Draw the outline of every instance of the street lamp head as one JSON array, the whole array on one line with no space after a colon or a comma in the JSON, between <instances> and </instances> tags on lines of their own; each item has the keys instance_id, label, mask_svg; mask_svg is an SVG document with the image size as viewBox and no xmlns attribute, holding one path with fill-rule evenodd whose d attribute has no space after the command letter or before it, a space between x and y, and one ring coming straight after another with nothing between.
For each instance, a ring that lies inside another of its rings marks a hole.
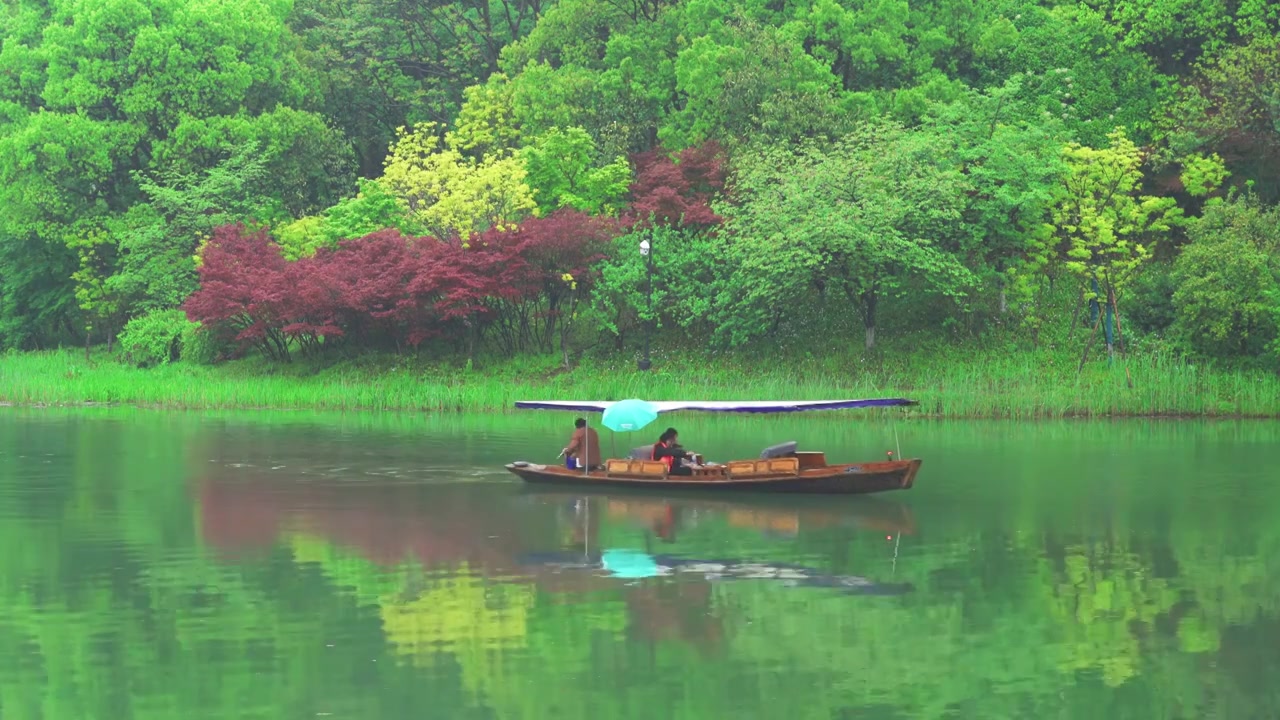
<instances>
[{"instance_id":1,"label":"street lamp head","mask_svg":"<svg viewBox=\"0 0 1280 720\"><path fill-rule=\"evenodd\" d=\"M648 256L650 251L650 242L646 239L640 242L639 246L640 254L643 256Z\"/></svg>"}]
</instances>

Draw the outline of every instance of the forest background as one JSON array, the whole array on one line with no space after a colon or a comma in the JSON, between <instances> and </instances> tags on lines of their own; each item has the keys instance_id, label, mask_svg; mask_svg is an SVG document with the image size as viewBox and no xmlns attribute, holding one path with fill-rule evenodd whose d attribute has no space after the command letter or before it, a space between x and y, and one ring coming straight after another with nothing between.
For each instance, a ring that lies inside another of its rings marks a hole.
<instances>
[{"instance_id":1,"label":"forest background","mask_svg":"<svg viewBox=\"0 0 1280 720\"><path fill-rule=\"evenodd\" d=\"M362 0L5 0L0 22L0 371L0 401L33 402L104 400L210 406L502 407L518 392L727 396L911 392L938 415L1280 414L1280 5L1263 0L983 1L464 0L456 2Z\"/></svg>"}]
</instances>

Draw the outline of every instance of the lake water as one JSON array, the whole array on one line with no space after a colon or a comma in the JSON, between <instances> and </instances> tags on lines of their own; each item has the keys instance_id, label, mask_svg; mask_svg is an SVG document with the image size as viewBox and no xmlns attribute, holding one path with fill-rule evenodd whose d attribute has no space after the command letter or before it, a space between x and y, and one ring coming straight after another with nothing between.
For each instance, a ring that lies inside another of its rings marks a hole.
<instances>
[{"instance_id":1,"label":"lake water","mask_svg":"<svg viewBox=\"0 0 1280 720\"><path fill-rule=\"evenodd\" d=\"M862 498L704 497L533 491L500 469L510 460L552 461L570 433L572 416L553 414L430 417L283 413L196 414L125 410L24 410L0 408L0 715L4 720L166 718L474 718L584 720L620 718L1219 718L1237 720L1280 716L1280 423L963 423L812 417L739 418L676 416L684 444L714 460L756 455L765 445L793 439L835 461L880 458L890 449L925 459L914 490ZM619 451L643 439L624 435Z\"/></svg>"}]
</instances>

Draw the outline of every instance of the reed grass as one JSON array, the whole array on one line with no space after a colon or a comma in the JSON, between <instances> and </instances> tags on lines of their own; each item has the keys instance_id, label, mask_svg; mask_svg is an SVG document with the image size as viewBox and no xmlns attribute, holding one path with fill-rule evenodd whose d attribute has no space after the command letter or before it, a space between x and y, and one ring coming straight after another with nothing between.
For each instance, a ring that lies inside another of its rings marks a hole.
<instances>
[{"instance_id":1,"label":"reed grass","mask_svg":"<svg viewBox=\"0 0 1280 720\"><path fill-rule=\"evenodd\" d=\"M832 357L756 360L743 357L678 354L655 358L655 370L640 374L628 360L588 360L568 371L556 367L554 359L535 356L491 364L477 370L437 361L419 363L400 357L366 357L325 366L301 363L280 367L252 359L212 367L180 363L140 370L103 355L88 361L78 351L51 351L0 355L0 402L24 405L116 404L187 409L272 409L446 411L499 411L511 409L517 399L611 400L623 398L732 400L904 396L920 401L911 414L953 418L1031 418L1180 416L1280 418L1280 379L1275 374L1191 364L1166 356L1129 357L1130 389L1122 363L1093 362L1077 375L1074 360L1049 354L978 352L968 355L897 355L874 359Z\"/></svg>"}]
</instances>

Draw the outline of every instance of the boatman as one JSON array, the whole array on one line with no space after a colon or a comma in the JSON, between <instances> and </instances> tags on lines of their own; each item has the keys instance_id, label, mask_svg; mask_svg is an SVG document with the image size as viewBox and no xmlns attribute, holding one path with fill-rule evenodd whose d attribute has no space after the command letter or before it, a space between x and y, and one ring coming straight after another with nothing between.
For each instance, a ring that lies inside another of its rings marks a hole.
<instances>
[{"instance_id":1,"label":"boatman","mask_svg":"<svg viewBox=\"0 0 1280 720\"><path fill-rule=\"evenodd\" d=\"M575 460L573 466L579 469L585 467L590 470L602 469L598 435L594 429L587 426L585 418L576 418L575 423L575 430L572 434L569 445L562 450L562 454Z\"/></svg>"}]
</instances>

